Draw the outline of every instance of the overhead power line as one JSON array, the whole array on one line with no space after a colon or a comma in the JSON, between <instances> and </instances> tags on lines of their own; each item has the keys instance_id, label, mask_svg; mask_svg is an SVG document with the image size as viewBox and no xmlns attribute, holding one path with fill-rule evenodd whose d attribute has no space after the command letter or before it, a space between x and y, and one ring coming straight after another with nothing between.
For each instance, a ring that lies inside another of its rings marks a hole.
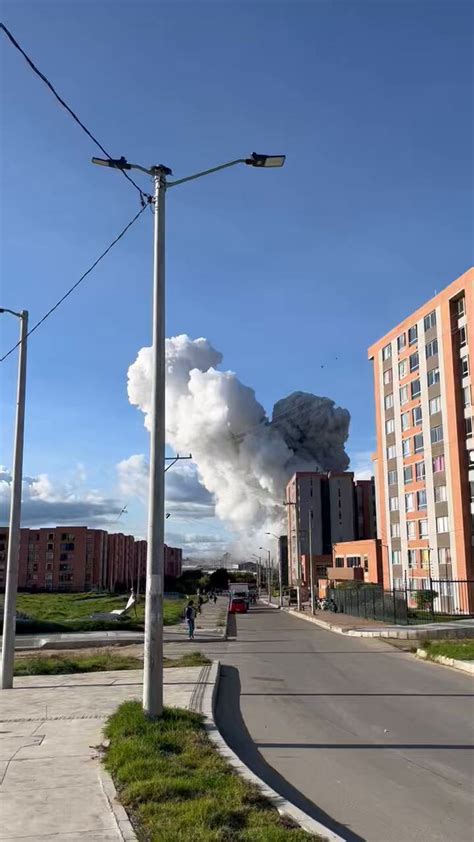
<instances>
[{"instance_id":1,"label":"overhead power line","mask_svg":"<svg viewBox=\"0 0 474 842\"><path fill-rule=\"evenodd\" d=\"M33 326L28 332L25 338L29 337L68 297L94 269L111 250L124 236L146 209L147 205L143 205L137 213L127 225L122 230L86 271L66 292ZM0 363L6 360L13 351L20 345L22 340L20 340L5 353L0 359Z\"/></svg>"},{"instance_id":2,"label":"overhead power line","mask_svg":"<svg viewBox=\"0 0 474 842\"><path fill-rule=\"evenodd\" d=\"M86 134L108 159L112 161L112 157L104 147L84 124L72 109L58 93L55 88L46 76L40 71L9 30L4 24L0 22L0 29L4 31L9 40L26 61L35 74L40 78L49 89L60 104L70 115ZM141 189L137 183L131 178L125 170L120 170L124 176L136 189L139 193L142 204L151 202L152 197Z\"/></svg>"}]
</instances>

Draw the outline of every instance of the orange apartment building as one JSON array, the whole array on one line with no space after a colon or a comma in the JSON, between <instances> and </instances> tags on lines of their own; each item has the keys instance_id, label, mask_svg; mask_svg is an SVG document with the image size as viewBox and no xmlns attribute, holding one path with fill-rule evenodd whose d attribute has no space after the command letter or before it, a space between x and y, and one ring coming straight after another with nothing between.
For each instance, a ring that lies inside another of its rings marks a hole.
<instances>
[{"instance_id":1,"label":"orange apartment building","mask_svg":"<svg viewBox=\"0 0 474 842\"><path fill-rule=\"evenodd\" d=\"M82 526L60 526L34 529L23 528L20 533L18 586L20 590L75 591L80 592L96 589L123 592L140 583L140 591L143 592L146 570L147 542L122 533L108 534L105 530L92 529ZM164 561L165 576L181 576L182 549L165 546ZM0 527L0 592L5 590L6 569L9 531L7 527Z\"/></svg>"},{"instance_id":2,"label":"orange apartment building","mask_svg":"<svg viewBox=\"0 0 474 842\"><path fill-rule=\"evenodd\" d=\"M377 524L382 553L384 587L403 586L405 579L411 587L427 587L428 578L463 580L474 578L473 550L474 532L474 452L472 394L472 368L474 356L474 269L470 269L370 347L368 354L373 363L375 399L377 450L373 457L376 484Z\"/></svg>"}]
</instances>

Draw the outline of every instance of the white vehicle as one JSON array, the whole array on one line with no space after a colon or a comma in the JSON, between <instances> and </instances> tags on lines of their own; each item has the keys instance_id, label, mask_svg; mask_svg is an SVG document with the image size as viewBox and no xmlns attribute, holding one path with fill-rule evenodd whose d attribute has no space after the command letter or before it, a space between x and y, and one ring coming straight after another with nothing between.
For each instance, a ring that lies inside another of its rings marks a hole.
<instances>
[{"instance_id":1,"label":"white vehicle","mask_svg":"<svg viewBox=\"0 0 474 842\"><path fill-rule=\"evenodd\" d=\"M241 598L245 600L248 606L250 600L249 587L249 583L229 583L229 601L232 601L233 598Z\"/></svg>"}]
</instances>

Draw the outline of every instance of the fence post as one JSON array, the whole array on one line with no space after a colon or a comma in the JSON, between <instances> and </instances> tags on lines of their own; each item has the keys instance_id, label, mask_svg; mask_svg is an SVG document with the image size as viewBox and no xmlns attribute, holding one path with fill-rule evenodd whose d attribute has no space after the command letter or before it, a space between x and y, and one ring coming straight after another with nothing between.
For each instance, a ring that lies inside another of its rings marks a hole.
<instances>
[{"instance_id":1,"label":"fence post","mask_svg":"<svg viewBox=\"0 0 474 842\"><path fill-rule=\"evenodd\" d=\"M385 608L384 595L385 593L383 585L382 585L381 589L382 601L382 620L385 620Z\"/></svg>"},{"instance_id":2,"label":"fence post","mask_svg":"<svg viewBox=\"0 0 474 842\"><path fill-rule=\"evenodd\" d=\"M396 623L396 591L395 586L394 584L392 589L393 607L393 619L395 625Z\"/></svg>"},{"instance_id":3,"label":"fence post","mask_svg":"<svg viewBox=\"0 0 474 842\"><path fill-rule=\"evenodd\" d=\"M430 588L430 602L429 600L431 614L432 618L432 621L435 622L434 601L433 582L431 568L431 563L430 566L429 576Z\"/></svg>"},{"instance_id":4,"label":"fence post","mask_svg":"<svg viewBox=\"0 0 474 842\"><path fill-rule=\"evenodd\" d=\"M375 592L375 588L372 588L372 618L376 620L376 605Z\"/></svg>"},{"instance_id":5,"label":"fence post","mask_svg":"<svg viewBox=\"0 0 474 842\"><path fill-rule=\"evenodd\" d=\"M408 601L408 592L407 581L406 572L405 570L404 584L405 604L406 623L408 626L409 622L409 618Z\"/></svg>"},{"instance_id":6,"label":"fence post","mask_svg":"<svg viewBox=\"0 0 474 842\"><path fill-rule=\"evenodd\" d=\"M358 588L356 588L357 602L357 612L356 616L360 616L360 607L359 592Z\"/></svg>"}]
</instances>

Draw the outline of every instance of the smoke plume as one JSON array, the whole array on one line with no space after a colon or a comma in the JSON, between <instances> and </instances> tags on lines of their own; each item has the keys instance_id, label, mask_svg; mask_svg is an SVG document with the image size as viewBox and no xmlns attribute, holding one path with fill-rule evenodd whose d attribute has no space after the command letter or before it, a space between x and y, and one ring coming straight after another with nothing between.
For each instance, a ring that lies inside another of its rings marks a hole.
<instances>
[{"instance_id":1,"label":"smoke plume","mask_svg":"<svg viewBox=\"0 0 474 842\"><path fill-rule=\"evenodd\" d=\"M214 496L216 514L245 543L247 538L260 539L266 531L281 533L285 520L284 498L286 482L295 470L345 470L350 462L343 446L348 436L350 414L328 398L298 391L277 402L270 420L252 389L242 384L234 372L217 370L223 357L205 338L191 339L186 334L166 339L166 426L167 442L176 452L192 453L201 484ZM145 413L145 426L149 429L151 381L151 348L142 348L128 371L128 394L130 402Z\"/></svg>"}]
</instances>

